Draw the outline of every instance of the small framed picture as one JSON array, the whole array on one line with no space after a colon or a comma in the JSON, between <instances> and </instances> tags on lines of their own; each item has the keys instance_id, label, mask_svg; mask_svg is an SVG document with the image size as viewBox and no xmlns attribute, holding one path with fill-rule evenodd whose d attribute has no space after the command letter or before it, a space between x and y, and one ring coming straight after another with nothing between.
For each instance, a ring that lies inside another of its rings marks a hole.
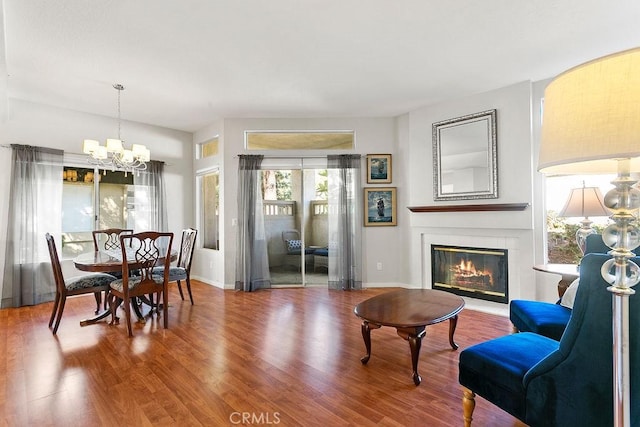
<instances>
[{"instance_id":1,"label":"small framed picture","mask_svg":"<svg viewBox=\"0 0 640 427\"><path fill-rule=\"evenodd\" d=\"M367 183L392 183L392 158L391 154L369 154L367 157Z\"/></svg>"},{"instance_id":2,"label":"small framed picture","mask_svg":"<svg viewBox=\"0 0 640 427\"><path fill-rule=\"evenodd\" d=\"M397 226L397 200L395 187L368 187L364 189L364 226Z\"/></svg>"}]
</instances>

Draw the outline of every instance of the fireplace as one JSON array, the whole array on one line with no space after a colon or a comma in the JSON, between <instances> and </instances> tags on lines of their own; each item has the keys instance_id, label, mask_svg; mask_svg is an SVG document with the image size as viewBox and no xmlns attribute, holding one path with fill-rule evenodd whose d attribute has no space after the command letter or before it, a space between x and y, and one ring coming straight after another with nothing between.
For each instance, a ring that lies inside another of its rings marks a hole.
<instances>
[{"instance_id":1,"label":"fireplace","mask_svg":"<svg viewBox=\"0 0 640 427\"><path fill-rule=\"evenodd\" d=\"M445 290L461 296L471 297L501 303L508 303L508 251L503 249L477 248L439 245L431 245L431 259L432 285L433 289Z\"/></svg>"}]
</instances>

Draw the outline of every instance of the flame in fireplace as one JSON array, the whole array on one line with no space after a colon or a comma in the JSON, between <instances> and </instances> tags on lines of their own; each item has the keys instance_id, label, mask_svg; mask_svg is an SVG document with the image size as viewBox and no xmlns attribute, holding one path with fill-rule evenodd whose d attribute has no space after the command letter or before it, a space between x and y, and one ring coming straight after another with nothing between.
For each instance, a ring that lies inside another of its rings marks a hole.
<instances>
[{"instance_id":1,"label":"flame in fireplace","mask_svg":"<svg viewBox=\"0 0 640 427\"><path fill-rule=\"evenodd\" d=\"M470 260L467 261L461 260L459 265L458 267L458 271L464 272L468 272L470 274L476 274L476 270L474 265L472 261Z\"/></svg>"},{"instance_id":2,"label":"flame in fireplace","mask_svg":"<svg viewBox=\"0 0 640 427\"><path fill-rule=\"evenodd\" d=\"M483 283L490 286L493 282L492 273L488 271L477 269L471 260L466 260L462 259L459 264L452 267L451 269L454 274L455 281L459 284L472 283L478 284Z\"/></svg>"}]
</instances>

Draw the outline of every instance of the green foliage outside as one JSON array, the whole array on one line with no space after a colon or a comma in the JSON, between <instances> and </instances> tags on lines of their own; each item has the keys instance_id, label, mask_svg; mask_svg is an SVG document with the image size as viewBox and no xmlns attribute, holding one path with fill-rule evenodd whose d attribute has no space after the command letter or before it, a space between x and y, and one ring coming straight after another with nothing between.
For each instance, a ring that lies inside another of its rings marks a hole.
<instances>
[{"instance_id":1,"label":"green foliage outside","mask_svg":"<svg viewBox=\"0 0 640 427\"><path fill-rule=\"evenodd\" d=\"M275 170L277 200L291 200L292 194L291 171L287 170Z\"/></svg>"},{"instance_id":2,"label":"green foliage outside","mask_svg":"<svg viewBox=\"0 0 640 427\"><path fill-rule=\"evenodd\" d=\"M317 172L318 176L325 177L322 181L317 184L316 189L316 195L319 199L324 200L328 200L328 170L324 169Z\"/></svg>"},{"instance_id":3,"label":"green foliage outside","mask_svg":"<svg viewBox=\"0 0 640 427\"><path fill-rule=\"evenodd\" d=\"M292 170L265 170L262 174L262 192L264 200L281 200L288 201L292 200ZM328 199L328 171L324 169L318 171L316 174L322 178L317 184L315 189L317 198L323 200Z\"/></svg>"},{"instance_id":4,"label":"green foliage outside","mask_svg":"<svg viewBox=\"0 0 640 427\"><path fill-rule=\"evenodd\" d=\"M582 253L579 248L576 241L576 231L580 228L580 224L567 224L565 218L561 217L554 211L548 211L547 216L547 233L548 255L548 263L578 264L582 257ZM596 225L592 225L594 229L601 234L604 227Z\"/></svg>"}]
</instances>

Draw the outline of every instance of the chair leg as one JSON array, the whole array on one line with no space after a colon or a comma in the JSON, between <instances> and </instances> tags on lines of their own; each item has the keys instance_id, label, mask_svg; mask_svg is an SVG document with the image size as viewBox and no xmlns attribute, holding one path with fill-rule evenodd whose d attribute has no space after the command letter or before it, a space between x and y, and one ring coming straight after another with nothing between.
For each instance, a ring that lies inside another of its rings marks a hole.
<instances>
[{"instance_id":1,"label":"chair leg","mask_svg":"<svg viewBox=\"0 0 640 427\"><path fill-rule=\"evenodd\" d=\"M168 293L166 287L165 289L162 293L163 303L163 316L164 328L167 329L168 327ZM158 293L158 304L160 300L160 295Z\"/></svg>"},{"instance_id":2,"label":"chair leg","mask_svg":"<svg viewBox=\"0 0 640 427\"><path fill-rule=\"evenodd\" d=\"M157 293L150 293L148 296L149 299L151 304L150 307L151 307L149 312L150 316L155 311L156 315L159 316L160 314L160 292L155 292Z\"/></svg>"},{"instance_id":3,"label":"chair leg","mask_svg":"<svg viewBox=\"0 0 640 427\"><path fill-rule=\"evenodd\" d=\"M116 316L116 312L118 304L118 298L116 298L114 294L109 293L108 296L109 303L109 307L111 312L111 320L110 325L112 325L118 323L118 319Z\"/></svg>"},{"instance_id":4,"label":"chair leg","mask_svg":"<svg viewBox=\"0 0 640 427\"><path fill-rule=\"evenodd\" d=\"M179 292L180 295L182 300L184 300L183 291L182 292L181 281L179 280L177 280L177 285Z\"/></svg>"},{"instance_id":5,"label":"chair leg","mask_svg":"<svg viewBox=\"0 0 640 427\"><path fill-rule=\"evenodd\" d=\"M100 310L100 308L102 304L102 292L100 291L96 292L94 292L94 296L96 303L96 307L95 314L98 314Z\"/></svg>"},{"instance_id":6,"label":"chair leg","mask_svg":"<svg viewBox=\"0 0 640 427\"><path fill-rule=\"evenodd\" d=\"M191 305L193 305L194 304L192 294L190 280L190 278L188 274L186 278L187 289L189 294Z\"/></svg>"},{"instance_id":7,"label":"chair leg","mask_svg":"<svg viewBox=\"0 0 640 427\"><path fill-rule=\"evenodd\" d=\"M475 408L475 393L463 386L463 411L464 427L471 427L472 418L473 412Z\"/></svg>"},{"instance_id":8,"label":"chair leg","mask_svg":"<svg viewBox=\"0 0 640 427\"><path fill-rule=\"evenodd\" d=\"M127 297L124 301L124 308L127 325L128 331L128 336L131 337L133 336L131 322L131 309L130 304L131 306L131 299Z\"/></svg>"},{"instance_id":9,"label":"chair leg","mask_svg":"<svg viewBox=\"0 0 640 427\"><path fill-rule=\"evenodd\" d=\"M54 336L57 332L64 309L66 301L66 295L64 296L61 295L60 300L60 304L57 315L53 330L53 331Z\"/></svg>"},{"instance_id":10,"label":"chair leg","mask_svg":"<svg viewBox=\"0 0 640 427\"><path fill-rule=\"evenodd\" d=\"M54 303L53 307L48 326L49 326L50 329L52 325L59 306L60 298L61 297L59 292L56 292Z\"/></svg>"}]
</instances>

